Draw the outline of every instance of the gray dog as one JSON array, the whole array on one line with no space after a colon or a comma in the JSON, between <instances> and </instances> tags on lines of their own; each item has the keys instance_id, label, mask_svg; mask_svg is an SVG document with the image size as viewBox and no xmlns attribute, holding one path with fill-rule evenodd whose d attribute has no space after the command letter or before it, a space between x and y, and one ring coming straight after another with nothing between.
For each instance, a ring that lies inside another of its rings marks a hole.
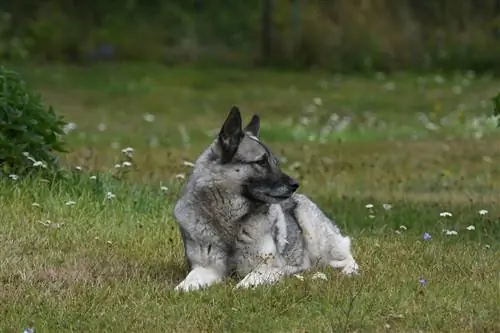
<instances>
[{"instance_id":1,"label":"gray dog","mask_svg":"<svg viewBox=\"0 0 500 333\"><path fill-rule=\"evenodd\" d=\"M351 253L351 239L341 234L339 230L310 199L295 192L299 186L295 180L281 171L276 157L259 139L260 118L255 114L243 130L241 114L237 107L233 107L215 140L197 159L192 173L183 190L181 198L175 204L174 215L179 225L190 270L188 276L174 289L182 291L196 290L219 282L233 273L243 278L236 287L245 288L262 284L275 283L285 276L307 270L315 266L329 266L342 269L345 274L357 273L358 266Z\"/></svg>"}]
</instances>

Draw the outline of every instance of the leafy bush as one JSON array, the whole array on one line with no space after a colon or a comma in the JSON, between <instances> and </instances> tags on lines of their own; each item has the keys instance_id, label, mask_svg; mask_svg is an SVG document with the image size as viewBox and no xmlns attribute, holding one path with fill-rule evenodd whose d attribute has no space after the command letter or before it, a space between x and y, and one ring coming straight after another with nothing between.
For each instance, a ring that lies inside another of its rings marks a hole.
<instances>
[{"instance_id":1,"label":"leafy bush","mask_svg":"<svg viewBox=\"0 0 500 333\"><path fill-rule=\"evenodd\" d=\"M44 174L55 174L60 170L55 152L65 152L64 144L61 139L62 129L65 123L60 117L56 115L52 107L44 105L40 96L32 91L17 73L0 66L0 173L22 175L38 169Z\"/></svg>"}]
</instances>

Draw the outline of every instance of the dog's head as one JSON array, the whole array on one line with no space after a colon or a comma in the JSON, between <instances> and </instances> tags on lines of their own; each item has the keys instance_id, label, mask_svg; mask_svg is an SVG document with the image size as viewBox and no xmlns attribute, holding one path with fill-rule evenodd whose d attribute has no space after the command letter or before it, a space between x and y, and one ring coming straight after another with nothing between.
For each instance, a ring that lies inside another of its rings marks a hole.
<instances>
[{"instance_id":1,"label":"dog's head","mask_svg":"<svg viewBox=\"0 0 500 333\"><path fill-rule=\"evenodd\" d=\"M240 112L237 107L232 107L219 133L217 140L217 144L219 153L217 157L219 162L225 169L229 178L228 181L240 184L241 194L251 200L266 203L277 203L286 199L290 198L300 185L293 178L286 174L281 170L277 159L267 147L259 140L260 120L259 116L254 115L246 127L242 128L242 120Z\"/></svg>"}]
</instances>

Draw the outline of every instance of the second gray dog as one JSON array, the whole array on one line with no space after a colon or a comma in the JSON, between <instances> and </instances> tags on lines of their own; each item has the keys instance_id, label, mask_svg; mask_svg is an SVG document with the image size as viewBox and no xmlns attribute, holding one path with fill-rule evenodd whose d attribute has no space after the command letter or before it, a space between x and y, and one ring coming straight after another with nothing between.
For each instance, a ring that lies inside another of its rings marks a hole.
<instances>
[{"instance_id":1,"label":"second gray dog","mask_svg":"<svg viewBox=\"0 0 500 333\"><path fill-rule=\"evenodd\" d=\"M235 287L240 288L277 282L284 276L307 270L315 266L330 266L341 269L346 274L357 273L358 266L351 253L351 241L349 237L343 236L337 226L306 196L294 193L300 185L280 169L277 158L259 139L260 119L255 114L248 125L243 129L241 114L237 107L233 107L214 142L197 158L193 171L184 188L181 198L175 204L174 215L179 225L184 245L185 254L190 270L187 276L175 289L183 291L196 290L216 283L233 273L243 278Z\"/></svg>"}]
</instances>

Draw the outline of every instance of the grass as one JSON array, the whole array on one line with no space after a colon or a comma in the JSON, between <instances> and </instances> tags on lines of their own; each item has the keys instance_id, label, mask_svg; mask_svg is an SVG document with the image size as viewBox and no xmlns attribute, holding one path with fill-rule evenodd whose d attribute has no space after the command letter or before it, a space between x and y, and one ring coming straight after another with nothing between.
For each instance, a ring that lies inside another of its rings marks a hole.
<instances>
[{"instance_id":1,"label":"grass","mask_svg":"<svg viewBox=\"0 0 500 333\"><path fill-rule=\"evenodd\" d=\"M343 77L322 73L301 74L258 71L197 71L193 69L121 64L81 68L59 67L18 67L19 72L68 120L77 126L66 135L72 152L61 157L73 176L65 182L50 182L39 179L0 179L0 279L0 332L17 332L29 326L40 332L493 332L500 331L500 246L498 195L500 188L500 137L488 116L493 111L487 100L498 92L499 80L467 73L451 76L398 74L372 77ZM283 168L301 181L301 190L319 204L353 240L353 250L363 272L358 278L345 278L338 271L323 269L329 280L312 279L314 272L304 273L304 282L292 276L279 284L246 291L232 291L236 281L229 281L199 293L177 294L171 290L186 274L182 244L170 211L189 168L182 161L192 161L210 141L232 104L238 104L248 120L252 111L262 115L264 140L283 158ZM129 146L135 149L132 159L126 159L120 150ZM133 166L115 168L126 160ZM457 231L457 235L447 235L442 229ZM446 211L453 213L451 217L439 216ZM422 239L425 232L433 237L429 240Z\"/></svg>"}]
</instances>

